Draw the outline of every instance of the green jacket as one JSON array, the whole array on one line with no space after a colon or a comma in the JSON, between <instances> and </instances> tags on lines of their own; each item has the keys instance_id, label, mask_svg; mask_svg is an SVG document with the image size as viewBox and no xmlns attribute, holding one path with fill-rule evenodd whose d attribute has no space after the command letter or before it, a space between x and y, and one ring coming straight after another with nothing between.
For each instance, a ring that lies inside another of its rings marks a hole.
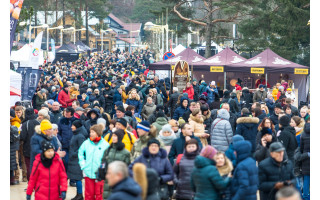
<instances>
[{"instance_id":1,"label":"green jacket","mask_svg":"<svg viewBox=\"0 0 320 200\"><path fill-rule=\"evenodd\" d=\"M151 125L154 125L156 127L157 131L157 137L159 133L164 125L168 124L168 120L164 117L160 117L158 118L157 118L156 122L155 122Z\"/></svg>"}]
</instances>

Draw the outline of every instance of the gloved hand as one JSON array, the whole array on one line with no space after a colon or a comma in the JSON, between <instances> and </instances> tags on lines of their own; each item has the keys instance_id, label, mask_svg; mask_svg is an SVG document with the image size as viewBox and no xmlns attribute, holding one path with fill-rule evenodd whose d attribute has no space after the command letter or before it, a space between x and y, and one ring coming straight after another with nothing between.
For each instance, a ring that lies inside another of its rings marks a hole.
<instances>
[{"instance_id":1,"label":"gloved hand","mask_svg":"<svg viewBox=\"0 0 320 200\"><path fill-rule=\"evenodd\" d=\"M27 195L26 198L27 200L31 200L31 195Z\"/></svg>"},{"instance_id":2,"label":"gloved hand","mask_svg":"<svg viewBox=\"0 0 320 200\"><path fill-rule=\"evenodd\" d=\"M62 192L61 193L60 198L62 198L64 200L66 197L66 192L64 191Z\"/></svg>"}]
</instances>

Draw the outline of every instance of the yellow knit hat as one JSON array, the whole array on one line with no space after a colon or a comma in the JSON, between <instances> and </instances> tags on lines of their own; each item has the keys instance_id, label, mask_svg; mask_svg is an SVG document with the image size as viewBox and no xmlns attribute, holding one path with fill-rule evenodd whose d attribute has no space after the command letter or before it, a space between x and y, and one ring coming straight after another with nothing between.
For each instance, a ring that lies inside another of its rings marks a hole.
<instances>
[{"instance_id":1,"label":"yellow knit hat","mask_svg":"<svg viewBox=\"0 0 320 200\"><path fill-rule=\"evenodd\" d=\"M43 120L40 125L40 129L43 134L47 134L43 131L50 129L52 129L52 123L51 125L50 121L46 120Z\"/></svg>"},{"instance_id":2,"label":"yellow knit hat","mask_svg":"<svg viewBox=\"0 0 320 200\"><path fill-rule=\"evenodd\" d=\"M290 88L288 88L287 91L292 91L292 89Z\"/></svg>"}]
</instances>

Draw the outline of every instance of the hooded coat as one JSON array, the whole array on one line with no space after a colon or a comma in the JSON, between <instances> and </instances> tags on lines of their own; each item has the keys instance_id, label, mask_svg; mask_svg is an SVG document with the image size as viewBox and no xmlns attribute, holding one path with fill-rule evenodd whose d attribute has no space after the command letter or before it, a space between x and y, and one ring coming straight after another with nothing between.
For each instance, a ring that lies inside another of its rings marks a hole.
<instances>
[{"instance_id":1,"label":"hooded coat","mask_svg":"<svg viewBox=\"0 0 320 200\"><path fill-rule=\"evenodd\" d=\"M46 95L41 94L41 91L38 91L36 96L36 100L35 109L39 110L41 109L41 105L44 104L47 99Z\"/></svg>"},{"instance_id":2,"label":"hooded coat","mask_svg":"<svg viewBox=\"0 0 320 200\"><path fill-rule=\"evenodd\" d=\"M168 106L172 109L170 110L175 111L176 107L177 109L177 105L179 94L179 92L175 92L171 94L169 99Z\"/></svg>"},{"instance_id":3,"label":"hooded coat","mask_svg":"<svg viewBox=\"0 0 320 200\"><path fill-rule=\"evenodd\" d=\"M288 157L289 160L293 163L294 163L294 154L295 150L298 146L296 139L296 135L295 137L296 132L294 128L290 126L286 126L279 129L281 130L279 137L278 135L278 141L282 143L286 150Z\"/></svg>"},{"instance_id":4,"label":"hooded coat","mask_svg":"<svg viewBox=\"0 0 320 200\"><path fill-rule=\"evenodd\" d=\"M230 182L230 178L223 179L220 175L215 165L215 161L212 160L205 157L199 156L198 155L195 159L194 164L194 168L191 174L191 187L192 189L195 193L195 200L205 200L209 199L214 200L219 200L220 198L219 191L225 189L228 185Z\"/></svg>"},{"instance_id":5,"label":"hooded coat","mask_svg":"<svg viewBox=\"0 0 320 200\"><path fill-rule=\"evenodd\" d=\"M173 120L174 118L177 122L181 116L182 117L185 112L189 110L188 105L189 107L189 100L186 98L182 97L180 100L180 107L176 108L173 115ZM186 101L187 99L188 103L187 107L183 107L183 105L182 104L185 99Z\"/></svg>"},{"instance_id":6,"label":"hooded coat","mask_svg":"<svg viewBox=\"0 0 320 200\"><path fill-rule=\"evenodd\" d=\"M158 135L164 125L168 124L168 120L164 117L158 117L154 123L151 124L156 127L157 131L157 135Z\"/></svg>"},{"instance_id":7,"label":"hooded coat","mask_svg":"<svg viewBox=\"0 0 320 200\"><path fill-rule=\"evenodd\" d=\"M34 189L35 191L35 200L54 199L59 200L63 200L59 197L61 194L61 192L66 192L68 183L67 179L67 175L65 171L64 165L61 159L56 152L51 165L49 168L44 167L41 161L40 154L37 155L34 162L34 166L35 166L32 170L26 193L27 195L31 195Z\"/></svg>"},{"instance_id":8,"label":"hooded coat","mask_svg":"<svg viewBox=\"0 0 320 200\"><path fill-rule=\"evenodd\" d=\"M241 117L237 119L237 126L235 134L241 135L246 140L251 142L252 148L251 152L253 153L256 149L256 139L257 131L259 124L259 119L256 117Z\"/></svg>"},{"instance_id":9,"label":"hooded coat","mask_svg":"<svg viewBox=\"0 0 320 200\"><path fill-rule=\"evenodd\" d=\"M231 188L232 196L232 200L257 200L256 194L258 189L259 180L258 175L258 169L256 165L256 161L251 158L251 143L248 141L239 141L234 144L234 149L237 153L237 165L234 171L233 176Z\"/></svg>"},{"instance_id":10,"label":"hooded coat","mask_svg":"<svg viewBox=\"0 0 320 200\"><path fill-rule=\"evenodd\" d=\"M97 123L98 118L102 117L100 115L100 111L94 108L95 109L91 109L87 114L88 119L89 120L85 121L84 126L89 135L90 135L90 130L91 126L96 125ZM94 118L91 118L91 115L92 113L96 114L96 118L92 119Z\"/></svg>"},{"instance_id":11,"label":"hooded coat","mask_svg":"<svg viewBox=\"0 0 320 200\"><path fill-rule=\"evenodd\" d=\"M199 87L199 95L201 95L204 91L205 93L205 90L207 86L208 85L204 82L203 81Z\"/></svg>"},{"instance_id":12,"label":"hooded coat","mask_svg":"<svg viewBox=\"0 0 320 200\"><path fill-rule=\"evenodd\" d=\"M112 192L108 199L109 200L121 200L119 199L141 200L141 196L140 196L142 191L140 187L131 177L127 177L112 187Z\"/></svg>"},{"instance_id":13,"label":"hooded coat","mask_svg":"<svg viewBox=\"0 0 320 200\"><path fill-rule=\"evenodd\" d=\"M250 103L253 103L253 99L252 101L253 98L248 89L243 89L242 92L244 101L245 101L244 107L248 108L249 110L251 107Z\"/></svg>"},{"instance_id":14,"label":"hooded coat","mask_svg":"<svg viewBox=\"0 0 320 200\"><path fill-rule=\"evenodd\" d=\"M143 106L143 108L141 112L141 117L142 115L143 119L147 120L155 111L156 110L156 106L153 101L151 104L147 103Z\"/></svg>"},{"instance_id":15,"label":"hooded coat","mask_svg":"<svg viewBox=\"0 0 320 200\"><path fill-rule=\"evenodd\" d=\"M65 148L67 148L68 149L70 145L70 141L73 135L72 128L71 130L72 123L78 118L72 117L70 118L62 117L58 124L58 135L57 133L58 138L62 145L63 150Z\"/></svg>"},{"instance_id":16,"label":"hooded coat","mask_svg":"<svg viewBox=\"0 0 320 200\"><path fill-rule=\"evenodd\" d=\"M310 154L310 123L306 123L305 127L304 128L304 132L301 134L300 151L303 154ZM305 175L309 175L310 177L310 156L309 156L305 158L307 159L302 160L302 174Z\"/></svg>"},{"instance_id":17,"label":"hooded coat","mask_svg":"<svg viewBox=\"0 0 320 200\"><path fill-rule=\"evenodd\" d=\"M211 129L211 125L213 121L211 117L211 112L209 109L207 115L203 115L204 122L203 123L205 126L205 130L209 131L208 132L208 134Z\"/></svg>"},{"instance_id":18,"label":"hooded coat","mask_svg":"<svg viewBox=\"0 0 320 200\"><path fill-rule=\"evenodd\" d=\"M211 126L211 145L219 151L221 151L225 152L228 148L230 143L231 143L233 134L232 128L229 121L230 116L228 111L224 109L219 109L217 117L214 121Z\"/></svg>"}]
</instances>

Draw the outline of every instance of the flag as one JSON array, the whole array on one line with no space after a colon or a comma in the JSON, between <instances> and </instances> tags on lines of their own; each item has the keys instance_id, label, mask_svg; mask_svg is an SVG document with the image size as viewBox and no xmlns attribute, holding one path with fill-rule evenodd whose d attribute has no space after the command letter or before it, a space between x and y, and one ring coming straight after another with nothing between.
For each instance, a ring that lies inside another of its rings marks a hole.
<instances>
[{"instance_id":1,"label":"flag","mask_svg":"<svg viewBox=\"0 0 320 200\"><path fill-rule=\"evenodd\" d=\"M40 53L42 40L43 32L42 30L37 36L32 47L29 58L28 67L32 67L32 69L38 69L39 67L39 59L41 55Z\"/></svg>"},{"instance_id":2,"label":"flag","mask_svg":"<svg viewBox=\"0 0 320 200\"><path fill-rule=\"evenodd\" d=\"M13 42L15 36L15 32L18 21L20 14L20 13L22 6L24 0L10 0L10 53L11 55L11 51Z\"/></svg>"},{"instance_id":3,"label":"flag","mask_svg":"<svg viewBox=\"0 0 320 200\"><path fill-rule=\"evenodd\" d=\"M21 99L24 100L32 100L33 97L35 92L38 85L39 80L42 72L42 70L38 69L33 69L29 67L19 67L16 71L22 75L21 88Z\"/></svg>"}]
</instances>

